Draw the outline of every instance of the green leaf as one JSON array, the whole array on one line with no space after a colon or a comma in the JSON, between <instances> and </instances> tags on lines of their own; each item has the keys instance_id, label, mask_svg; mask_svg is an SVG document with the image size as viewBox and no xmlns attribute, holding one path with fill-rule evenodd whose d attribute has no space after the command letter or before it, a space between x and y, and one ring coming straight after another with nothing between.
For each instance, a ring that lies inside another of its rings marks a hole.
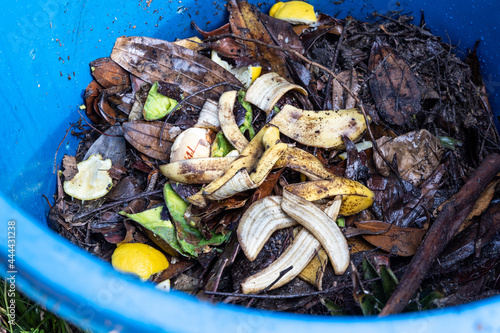
<instances>
[{"instance_id":1,"label":"green leaf","mask_svg":"<svg viewBox=\"0 0 500 333\"><path fill-rule=\"evenodd\" d=\"M450 137L442 136L438 136L438 138L440 141L443 147L453 150L457 147L461 147L463 145L462 141Z\"/></svg>"},{"instance_id":2,"label":"green leaf","mask_svg":"<svg viewBox=\"0 0 500 333\"><path fill-rule=\"evenodd\" d=\"M370 286L374 296L377 299L382 303L385 304L388 298L386 298L382 281L379 279L380 275L375 268L371 262L365 257L362 263L363 272L365 280L371 280L378 279L370 282Z\"/></svg>"},{"instance_id":3,"label":"green leaf","mask_svg":"<svg viewBox=\"0 0 500 333\"><path fill-rule=\"evenodd\" d=\"M211 148L211 156L214 157L223 157L227 155L230 151L234 150L234 148L229 142L224 135L223 132L218 132Z\"/></svg>"},{"instance_id":4,"label":"green leaf","mask_svg":"<svg viewBox=\"0 0 500 333\"><path fill-rule=\"evenodd\" d=\"M239 127L240 131L244 134L248 129L250 140L251 138L252 140L255 135L255 131L253 127L252 128L253 114L251 103L244 101L244 99L246 92L242 90L241 89L238 93L238 101L243 107L246 110L245 119L244 123Z\"/></svg>"},{"instance_id":5,"label":"green leaf","mask_svg":"<svg viewBox=\"0 0 500 333\"><path fill-rule=\"evenodd\" d=\"M435 303L434 302L435 300L440 299L444 297L444 293L440 291L436 290L434 290L420 300L421 309L424 310L428 310L436 307Z\"/></svg>"},{"instance_id":6,"label":"green leaf","mask_svg":"<svg viewBox=\"0 0 500 333\"><path fill-rule=\"evenodd\" d=\"M133 214L128 214L123 211L118 213L129 218L133 220L152 232L163 240L172 248L179 253L185 255L185 254L179 243L177 239L175 227L170 220L163 220L161 217L162 210L165 209L163 205L139 213ZM173 255L176 253L169 253Z\"/></svg>"},{"instance_id":7,"label":"green leaf","mask_svg":"<svg viewBox=\"0 0 500 333\"><path fill-rule=\"evenodd\" d=\"M341 307L332 301L327 299L323 299L323 303L328 310L329 310L331 315L334 316L340 316L345 315Z\"/></svg>"},{"instance_id":8,"label":"green leaf","mask_svg":"<svg viewBox=\"0 0 500 333\"><path fill-rule=\"evenodd\" d=\"M228 235L219 235L212 233L212 237L208 240L204 238L201 232L195 227L188 223L184 217L184 214L188 206L188 205L173 189L171 185L168 182L164 187L164 198L168 209L175 225L177 238L183 251L196 258L206 245L219 245L228 240Z\"/></svg>"},{"instance_id":9,"label":"green leaf","mask_svg":"<svg viewBox=\"0 0 500 333\"><path fill-rule=\"evenodd\" d=\"M383 304L375 298L372 294L368 293L358 295L358 303L359 303L363 313L364 316L374 315L378 314L381 310L383 306Z\"/></svg>"},{"instance_id":10,"label":"green leaf","mask_svg":"<svg viewBox=\"0 0 500 333\"><path fill-rule=\"evenodd\" d=\"M399 283L398 280L390 268L384 265L380 265L380 274L384 292L385 294L386 300L388 300Z\"/></svg>"},{"instance_id":11,"label":"green leaf","mask_svg":"<svg viewBox=\"0 0 500 333\"><path fill-rule=\"evenodd\" d=\"M159 86L159 82L155 82L151 88L148 95L146 102L144 106L143 114L145 120L152 120L161 119L173 110L178 103L177 101L173 99L163 95L157 92Z\"/></svg>"}]
</instances>

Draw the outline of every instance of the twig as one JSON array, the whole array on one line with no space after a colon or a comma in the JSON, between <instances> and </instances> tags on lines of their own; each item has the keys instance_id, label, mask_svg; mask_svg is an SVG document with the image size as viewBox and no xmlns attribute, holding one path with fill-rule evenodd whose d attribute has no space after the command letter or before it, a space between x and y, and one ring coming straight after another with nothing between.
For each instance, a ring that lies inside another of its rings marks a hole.
<instances>
[{"instance_id":1,"label":"twig","mask_svg":"<svg viewBox=\"0 0 500 333\"><path fill-rule=\"evenodd\" d=\"M351 21L349 19L344 26L338 41L334 57L332 63L332 71L334 71L337 63L338 57L342 43L346 34L346 31ZM327 85L327 90L325 96L326 96L323 105L323 109L325 109L327 105L329 96L330 96L330 90L332 87L333 76L329 76L328 82Z\"/></svg>"},{"instance_id":2,"label":"twig","mask_svg":"<svg viewBox=\"0 0 500 333\"><path fill-rule=\"evenodd\" d=\"M113 137L122 137L122 135L115 135L107 134L101 131L91 124L84 118L79 109L77 109L77 111L79 114L82 120L89 126L94 130L101 134L102 135ZM111 125L114 126L116 125ZM79 132L82 133L84 132Z\"/></svg>"},{"instance_id":3,"label":"twig","mask_svg":"<svg viewBox=\"0 0 500 333\"><path fill-rule=\"evenodd\" d=\"M56 150L55 156L54 157L53 174L55 174L57 169L57 158L58 152L60 148L60 147L65 140L69 132L74 125L75 124L71 124L71 126L67 129L65 134L63 138L59 144Z\"/></svg>"},{"instance_id":4,"label":"twig","mask_svg":"<svg viewBox=\"0 0 500 333\"><path fill-rule=\"evenodd\" d=\"M149 192L145 192L132 197L130 197L104 205L92 210L80 213L75 215L72 220L73 221L84 218L90 215L92 215L100 211L105 210L136 199L145 197L151 195L162 193L162 190L157 190L155 191Z\"/></svg>"},{"instance_id":5,"label":"twig","mask_svg":"<svg viewBox=\"0 0 500 333\"><path fill-rule=\"evenodd\" d=\"M498 173L500 170L500 155L496 154L492 154L485 158L481 164L475 171L458 193L454 195L444 207L435 221L427 233L423 241L418 248L416 253L412 259L398 285L380 314L382 316L401 312L406 306L418 288L430 268L445 247L453 237L455 233L472 210L475 203L485 188Z\"/></svg>"},{"instance_id":6,"label":"twig","mask_svg":"<svg viewBox=\"0 0 500 333\"><path fill-rule=\"evenodd\" d=\"M220 292L206 291L203 293L210 295L232 297L248 298L265 299L289 299L302 297L315 296L332 293L333 292L344 289L350 288L353 286L350 284L345 284L347 285L342 285L323 290L312 292L296 294L281 294L277 295L251 294L232 293L224 292ZM363 281L365 284L380 280L381 280L381 277L377 277L369 280Z\"/></svg>"}]
</instances>

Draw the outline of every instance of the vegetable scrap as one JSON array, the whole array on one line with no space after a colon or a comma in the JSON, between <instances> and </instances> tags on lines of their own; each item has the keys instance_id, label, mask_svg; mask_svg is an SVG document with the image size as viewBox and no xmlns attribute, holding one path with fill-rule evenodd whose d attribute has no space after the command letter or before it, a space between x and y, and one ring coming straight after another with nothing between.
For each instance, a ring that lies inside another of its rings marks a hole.
<instances>
[{"instance_id":1,"label":"vegetable scrap","mask_svg":"<svg viewBox=\"0 0 500 333\"><path fill-rule=\"evenodd\" d=\"M57 176L57 190L49 214L50 225L63 236L122 271L156 284L161 291L180 290L210 301L238 304L269 310L324 315L385 315L406 311L419 311L463 303L500 294L500 246L499 138L474 49L463 62L454 52L454 47L430 33L423 20L420 26L412 25L413 16L404 13L374 14L374 22L361 22L348 17L342 20L314 10L314 6L302 1L277 2L266 14L244 0L228 0L229 22L209 33L192 24L201 37L195 36L172 42L141 36L119 37L110 56L90 62L92 78L84 93L86 124L78 121L72 133L82 139L75 156L65 156Z\"/></svg>"}]
</instances>

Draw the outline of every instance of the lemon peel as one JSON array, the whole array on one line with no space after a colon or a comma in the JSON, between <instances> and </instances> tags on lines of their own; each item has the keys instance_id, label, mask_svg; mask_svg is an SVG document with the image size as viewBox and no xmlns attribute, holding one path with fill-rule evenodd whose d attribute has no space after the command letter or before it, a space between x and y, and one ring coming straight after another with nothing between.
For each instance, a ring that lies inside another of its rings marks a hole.
<instances>
[{"instance_id":1,"label":"lemon peel","mask_svg":"<svg viewBox=\"0 0 500 333\"><path fill-rule=\"evenodd\" d=\"M88 159L77 164L78 173L74 177L73 179L65 181L63 185L64 191L69 195L80 200L92 200L100 198L108 193L112 186L112 180L107 171L111 168L112 164L110 159L103 160L102 156L98 154L93 154Z\"/></svg>"},{"instance_id":2,"label":"lemon peel","mask_svg":"<svg viewBox=\"0 0 500 333\"><path fill-rule=\"evenodd\" d=\"M138 243L123 243L118 245L118 246L113 253L111 258L112 266L117 270L126 273L131 273L139 276L141 280L145 281L149 279L151 275L165 270L169 265L168 261L164 254L149 245Z\"/></svg>"},{"instance_id":3,"label":"lemon peel","mask_svg":"<svg viewBox=\"0 0 500 333\"><path fill-rule=\"evenodd\" d=\"M270 10L269 15L275 18L286 21L292 24L312 24L317 22L317 18L313 6L305 2L301 1L291 1L287 2L279 2L272 6Z\"/></svg>"},{"instance_id":4,"label":"lemon peel","mask_svg":"<svg viewBox=\"0 0 500 333\"><path fill-rule=\"evenodd\" d=\"M216 52L212 50L211 56L211 60L230 72L243 84L245 88L248 88L254 80L260 76L262 70L261 66L254 66L234 67L226 61L221 58Z\"/></svg>"}]
</instances>

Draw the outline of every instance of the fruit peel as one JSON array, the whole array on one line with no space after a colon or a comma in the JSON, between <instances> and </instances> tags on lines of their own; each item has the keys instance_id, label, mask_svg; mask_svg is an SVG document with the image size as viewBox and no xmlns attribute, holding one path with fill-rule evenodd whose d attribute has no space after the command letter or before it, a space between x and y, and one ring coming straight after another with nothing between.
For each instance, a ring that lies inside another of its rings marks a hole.
<instances>
[{"instance_id":1,"label":"fruit peel","mask_svg":"<svg viewBox=\"0 0 500 333\"><path fill-rule=\"evenodd\" d=\"M80 200L86 200L84 201L94 200L102 197L108 193L112 186L112 178L109 176L107 171L111 168L112 164L110 159L103 160L102 156L98 154L93 154L88 159L77 164L78 173L70 180L65 181L63 185L64 191L70 196Z\"/></svg>"}]
</instances>

